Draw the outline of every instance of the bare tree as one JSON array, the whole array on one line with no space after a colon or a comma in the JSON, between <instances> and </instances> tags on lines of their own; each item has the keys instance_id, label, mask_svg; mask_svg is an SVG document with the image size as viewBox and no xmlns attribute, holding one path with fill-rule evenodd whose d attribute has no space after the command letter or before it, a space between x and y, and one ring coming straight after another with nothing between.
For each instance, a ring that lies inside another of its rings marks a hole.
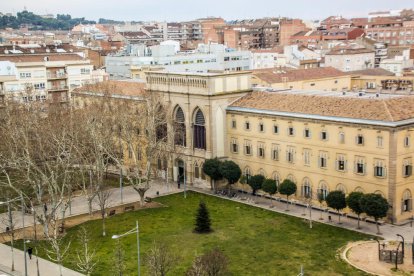
<instances>
[{"instance_id":1,"label":"bare tree","mask_svg":"<svg viewBox=\"0 0 414 276\"><path fill-rule=\"evenodd\" d=\"M196 257L192 265L185 275L190 276L218 276L227 274L228 259L226 255L224 255L222 251L217 248L207 252L201 256Z\"/></svg>"},{"instance_id":2,"label":"bare tree","mask_svg":"<svg viewBox=\"0 0 414 276\"><path fill-rule=\"evenodd\" d=\"M7 217L2 217L2 221L1 219L2 225L6 226L5 227L5 232L7 236L8 236L10 241L11 257L12 264L11 265L11 271L15 271L14 256L14 252L15 232L16 223L15 220L15 216L12 210L12 207L10 202L8 202L7 205Z\"/></svg>"},{"instance_id":3,"label":"bare tree","mask_svg":"<svg viewBox=\"0 0 414 276\"><path fill-rule=\"evenodd\" d=\"M102 235L105 236L106 236L105 218L106 218L106 210L109 206L110 202L110 198L112 194L112 191L108 189L104 189L104 188L105 187L101 186L98 191L96 195L97 195L96 200L99 207L102 223Z\"/></svg>"},{"instance_id":4,"label":"bare tree","mask_svg":"<svg viewBox=\"0 0 414 276\"><path fill-rule=\"evenodd\" d=\"M114 250L114 255L112 272L116 275L121 276L124 274L125 267L124 260L124 251L122 247L119 239L117 239L117 244Z\"/></svg>"},{"instance_id":5,"label":"bare tree","mask_svg":"<svg viewBox=\"0 0 414 276\"><path fill-rule=\"evenodd\" d=\"M178 257L172 253L169 247L164 243L158 243L154 242L152 246L149 250L146 256L146 262L150 275L159 276L164 276L168 274L174 267L178 261Z\"/></svg>"},{"instance_id":6,"label":"bare tree","mask_svg":"<svg viewBox=\"0 0 414 276\"><path fill-rule=\"evenodd\" d=\"M96 251L89 248L89 242L90 240L87 231L85 227L81 227L79 231L78 230L79 235L79 239L81 244L81 250L77 250L77 258L78 260L77 265L80 271L88 276L92 273L94 269L98 262L95 259L96 255Z\"/></svg>"}]
</instances>

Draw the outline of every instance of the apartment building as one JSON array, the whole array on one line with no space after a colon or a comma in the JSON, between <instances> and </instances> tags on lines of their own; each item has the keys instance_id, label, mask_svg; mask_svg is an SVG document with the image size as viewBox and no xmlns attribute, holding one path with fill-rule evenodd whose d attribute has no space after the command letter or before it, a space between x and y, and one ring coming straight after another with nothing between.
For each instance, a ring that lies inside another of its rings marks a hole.
<instances>
[{"instance_id":1,"label":"apartment building","mask_svg":"<svg viewBox=\"0 0 414 276\"><path fill-rule=\"evenodd\" d=\"M380 68L374 68L358 71L348 72L352 75L351 80L351 88L359 90L364 90L369 92L384 93L412 93L414 86L414 76L396 76L393 72Z\"/></svg>"},{"instance_id":2,"label":"apartment building","mask_svg":"<svg viewBox=\"0 0 414 276\"><path fill-rule=\"evenodd\" d=\"M411 131L414 115L414 96L382 95L378 98L373 94L307 91L291 91L287 92L253 92L232 103L227 109L226 115L227 135L227 157L238 163L246 177L257 174L274 179L279 183L285 179L289 179L296 183L298 189L295 196L299 199L310 195L314 200L319 192L325 197L330 191L341 190L346 194L355 191L382 194L390 203L389 219L396 222L412 218L412 195L414 187L414 179L412 173L412 160L414 151Z\"/></svg>"},{"instance_id":3,"label":"apartment building","mask_svg":"<svg viewBox=\"0 0 414 276\"><path fill-rule=\"evenodd\" d=\"M241 71L250 69L250 52L231 49L219 44L199 44L197 50L193 51L188 51L176 52L176 45L159 45L148 47L142 47L138 50L134 51L134 55L123 55L107 56L105 60L106 64L106 69L112 78L131 78L131 69L138 69L141 67L162 67L169 71L206 72L210 70L229 71Z\"/></svg>"},{"instance_id":4,"label":"apartment building","mask_svg":"<svg viewBox=\"0 0 414 276\"><path fill-rule=\"evenodd\" d=\"M89 61L74 53L66 53L56 54L49 53L45 54L8 54L0 55L0 71L6 73L7 78L0 83L3 98L24 102L39 101L43 101L47 100L52 103L64 103L68 101L71 90L91 81L93 68Z\"/></svg>"},{"instance_id":5,"label":"apartment building","mask_svg":"<svg viewBox=\"0 0 414 276\"><path fill-rule=\"evenodd\" d=\"M410 45L414 44L414 21L405 21L399 17L381 17L373 19L369 22L365 31L367 36L379 42L386 43L390 45Z\"/></svg>"},{"instance_id":6,"label":"apartment building","mask_svg":"<svg viewBox=\"0 0 414 276\"><path fill-rule=\"evenodd\" d=\"M309 30L306 25L302 20L298 19L285 19L280 21L280 32L279 45L283 46L288 45L290 44L291 38L294 34L305 31L309 31Z\"/></svg>"},{"instance_id":7,"label":"apartment building","mask_svg":"<svg viewBox=\"0 0 414 276\"><path fill-rule=\"evenodd\" d=\"M374 68L375 64L375 59L376 55L374 50L364 48L356 47L358 48L350 47L345 48L341 48L333 49L325 54L325 67L333 67L340 70L345 72L361 70L372 68Z\"/></svg>"}]
</instances>

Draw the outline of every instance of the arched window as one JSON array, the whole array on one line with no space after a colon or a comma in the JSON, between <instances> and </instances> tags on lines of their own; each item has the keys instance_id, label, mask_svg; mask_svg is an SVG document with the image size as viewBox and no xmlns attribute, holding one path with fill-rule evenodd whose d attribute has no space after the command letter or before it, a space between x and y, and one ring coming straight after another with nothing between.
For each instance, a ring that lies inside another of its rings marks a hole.
<instances>
[{"instance_id":1,"label":"arched window","mask_svg":"<svg viewBox=\"0 0 414 276\"><path fill-rule=\"evenodd\" d=\"M206 137L205 122L205 118L202 111L198 109L195 114L194 119L194 148L199 149L206 149Z\"/></svg>"},{"instance_id":2,"label":"arched window","mask_svg":"<svg viewBox=\"0 0 414 276\"><path fill-rule=\"evenodd\" d=\"M201 163L200 165L201 179L206 180L206 176L203 170L203 165L205 164Z\"/></svg>"},{"instance_id":3,"label":"arched window","mask_svg":"<svg viewBox=\"0 0 414 276\"><path fill-rule=\"evenodd\" d=\"M365 193L364 189L361 187L357 187L357 189L356 187L354 191L357 192Z\"/></svg>"},{"instance_id":4,"label":"arched window","mask_svg":"<svg viewBox=\"0 0 414 276\"><path fill-rule=\"evenodd\" d=\"M329 192L328 187L328 186L325 181L321 181L319 184L318 191L318 196L321 195L322 195L323 200L325 200Z\"/></svg>"},{"instance_id":5,"label":"arched window","mask_svg":"<svg viewBox=\"0 0 414 276\"><path fill-rule=\"evenodd\" d=\"M185 116L183 111L181 107L178 107L176 110L174 119L175 127L175 145L186 146L186 133Z\"/></svg>"},{"instance_id":6,"label":"arched window","mask_svg":"<svg viewBox=\"0 0 414 276\"><path fill-rule=\"evenodd\" d=\"M249 167L245 167L244 171L244 175L246 179L247 182L250 178L251 176L251 171Z\"/></svg>"},{"instance_id":7,"label":"arched window","mask_svg":"<svg viewBox=\"0 0 414 276\"><path fill-rule=\"evenodd\" d=\"M402 212L408 212L412 210L412 196L410 190L408 190L408 189L404 191L402 201Z\"/></svg>"},{"instance_id":8,"label":"arched window","mask_svg":"<svg viewBox=\"0 0 414 276\"><path fill-rule=\"evenodd\" d=\"M161 105L160 107L159 105L157 114L153 114L158 117L155 117L153 123L157 124L155 125L156 131L156 135L157 141L162 141L166 142L167 140L167 121L166 117L165 110Z\"/></svg>"},{"instance_id":9,"label":"arched window","mask_svg":"<svg viewBox=\"0 0 414 276\"><path fill-rule=\"evenodd\" d=\"M280 182L280 178L281 179L279 174L278 172L274 172L272 176L272 177L275 181L276 182L276 186L279 186Z\"/></svg>"},{"instance_id":10,"label":"arched window","mask_svg":"<svg viewBox=\"0 0 414 276\"><path fill-rule=\"evenodd\" d=\"M296 183L296 178L291 174L290 173L287 177L287 179L291 181L296 184L297 182Z\"/></svg>"},{"instance_id":11,"label":"arched window","mask_svg":"<svg viewBox=\"0 0 414 276\"><path fill-rule=\"evenodd\" d=\"M311 199L312 197L312 192L311 183L309 179L310 178L305 177L303 180L302 187L302 191L301 193L302 197Z\"/></svg>"},{"instance_id":12,"label":"arched window","mask_svg":"<svg viewBox=\"0 0 414 276\"><path fill-rule=\"evenodd\" d=\"M263 169L259 169L258 174L261 175L266 178L266 174L264 170Z\"/></svg>"},{"instance_id":13,"label":"arched window","mask_svg":"<svg viewBox=\"0 0 414 276\"><path fill-rule=\"evenodd\" d=\"M346 188L343 184L339 183L336 187L336 190L341 191L345 194L347 194Z\"/></svg>"}]
</instances>

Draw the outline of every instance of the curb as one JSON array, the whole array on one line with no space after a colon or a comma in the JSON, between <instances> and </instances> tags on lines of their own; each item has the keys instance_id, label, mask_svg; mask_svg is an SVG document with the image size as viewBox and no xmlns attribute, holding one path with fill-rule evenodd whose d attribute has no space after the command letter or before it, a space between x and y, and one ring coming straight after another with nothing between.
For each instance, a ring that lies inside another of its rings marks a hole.
<instances>
[{"instance_id":1,"label":"curb","mask_svg":"<svg viewBox=\"0 0 414 276\"><path fill-rule=\"evenodd\" d=\"M341 258L347 263L357 269L371 275L382 276L386 276L386 275L375 273L366 270L356 265L349 261L348 257L347 259L347 254L349 250L356 246L367 243L372 243L372 241L359 241L361 242L357 242L351 243L346 245L345 249L343 250L341 254Z\"/></svg>"}]
</instances>

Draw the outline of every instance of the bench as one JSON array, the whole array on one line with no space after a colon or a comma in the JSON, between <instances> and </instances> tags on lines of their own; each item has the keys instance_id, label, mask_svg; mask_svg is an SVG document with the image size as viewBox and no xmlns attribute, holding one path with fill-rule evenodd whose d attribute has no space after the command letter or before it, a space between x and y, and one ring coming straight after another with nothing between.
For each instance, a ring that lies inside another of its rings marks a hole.
<instances>
[{"instance_id":1,"label":"bench","mask_svg":"<svg viewBox=\"0 0 414 276\"><path fill-rule=\"evenodd\" d=\"M125 212L129 211L133 211L135 208L133 205L131 206L126 206L124 209Z\"/></svg>"},{"instance_id":2,"label":"bench","mask_svg":"<svg viewBox=\"0 0 414 276\"><path fill-rule=\"evenodd\" d=\"M116 210L110 210L110 213L109 211L108 216L112 216L116 214Z\"/></svg>"}]
</instances>

